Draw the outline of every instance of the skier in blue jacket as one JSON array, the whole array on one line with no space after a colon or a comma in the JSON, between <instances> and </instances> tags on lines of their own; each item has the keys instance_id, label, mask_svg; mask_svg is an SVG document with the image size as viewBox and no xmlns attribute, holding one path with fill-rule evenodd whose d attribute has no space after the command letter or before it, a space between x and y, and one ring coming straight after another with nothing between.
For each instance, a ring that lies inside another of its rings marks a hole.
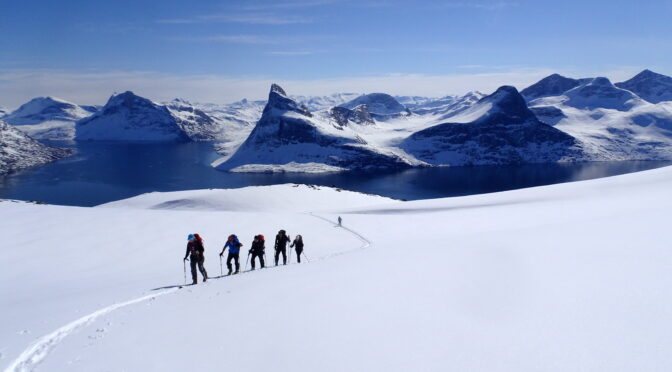
<instances>
[{"instance_id":1,"label":"skier in blue jacket","mask_svg":"<svg viewBox=\"0 0 672 372\"><path fill-rule=\"evenodd\" d=\"M239 242L239 241L236 235L232 234L229 237L220 254L220 258L224 253L224 252L228 247L229 251L227 261L228 275L232 275L232 266L231 261L234 260L235 262L236 269L234 274L239 273L240 269L239 256L240 248L243 244Z\"/></svg>"}]
</instances>

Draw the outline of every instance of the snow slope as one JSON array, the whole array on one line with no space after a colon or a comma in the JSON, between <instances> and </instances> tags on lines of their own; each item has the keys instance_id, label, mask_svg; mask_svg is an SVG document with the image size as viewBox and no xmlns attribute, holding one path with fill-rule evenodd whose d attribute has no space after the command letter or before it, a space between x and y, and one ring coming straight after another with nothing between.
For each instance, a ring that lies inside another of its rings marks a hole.
<instances>
[{"instance_id":1,"label":"snow slope","mask_svg":"<svg viewBox=\"0 0 672 372\"><path fill-rule=\"evenodd\" d=\"M202 210L141 210L121 202L114 208L78 208L0 202L0 215L13 217L0 224L4 246L13 247L0 256L0 303L4 321L0 325L0 366L7 371L182 370L383 371L531 371L666 371L672 368L672 320L672 282L668 280L672 254L665 231L671 203L672 167L623 176L484 195L423 201L382 203L375 197L371 206L343 204L342 198L330 205L344 218L344 228L335 228L336 212L298 213L311 205L284 210L275 205L265 210L215 211L205 204ZM304 235L309 262L222 278L178 290L173 286L183 281L180 265L186 233L200 232L206 240L206 267L215 277L219 246L230 232L237 232L247 246L250 236L263 232L269 241L279 228ZM295 190L297 202L304 193L325 190L280 189L281 197ZM249 190L247 203L253 204L255 191ZM259 197L273 192L257 187ZM201 190L196 197L210 199Z\"/></svg>"},{"instance_id":2,"label":"snow slope","mask_svg":"<svg viewBox=\"0 0 672 372\"><path fill-rule=\"evenodd\" d=\"M73 140L75 133L75 122L91 115L97 110L93 107L89 106L83 107L67 101L54 97L37 97L26 103L4 117L3 120L12 125L19 126L20 130L37 139L64 140Z\"/></svg>"},{"instance_id":3,"label":"snow slope","mask_svg":"<svg viewBox=\"0 0 672 372\"><path fill-rule=\"evenodd\" d=\"M38 142L4 121L0 121L0 174L25 168L41 165L63 158L72 154L72 150L50 147L42 144Z\"/></svg>"}]
</instances>

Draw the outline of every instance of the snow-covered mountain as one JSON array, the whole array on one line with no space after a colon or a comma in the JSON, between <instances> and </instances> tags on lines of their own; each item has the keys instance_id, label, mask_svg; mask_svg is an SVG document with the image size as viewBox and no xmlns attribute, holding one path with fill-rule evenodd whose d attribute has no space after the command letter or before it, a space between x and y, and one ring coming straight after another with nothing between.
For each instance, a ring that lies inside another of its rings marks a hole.
<instances>
[{"instance_id":1,"label":"snow-covered mountain","mask_svg":"<svg viewBox=\"0 0 672 372\"><path fill-rule=\"evenodd\" d=\"M75 128L75 121L85 118L93 114L97 109L93 106L82 106L54 97L37 97L24 104L14 111L4 116L3 120L12 125L19 126L22 131L37 139L69 140L74 138Z\"/></svg>"},{"instance_id":2,"label":"snow-covered mountain","mask_svg":"<svg viewBox=\"0 0 672 372\"><path fill-rule=\"evenodd\" d=\"M219 120L199 109L189 102L182 99L175 99L165 105L173 116L178 120L178 124L191 140L198 141L205 141L220 140L224 138L226 129L223 123Z\"/></svg>"},{"instance_id":3,"label":"snow-covered mountain","mask_svg":"<svg viewBox=\"0 0 672 372\"><path fill-rule=\"evenodd\" d=\"M580 146L572 136L539 121L528 108L524 99L514 87L504 86L460 114L452 117L450 122L441 124L416 132L405 140L402 145L407 152L428 163L438 165L493 164L551 162L576 160L582 157Z\"/></svg>"},{"instance_id":4,"label":"snow-covered mountain","mask_svg":"<svg viewBox=\"0 0 672 372\"><path fill-rule=\"evenodd\" d=\"M556 96L578 86L587 80L585 79L578 79L568 78L555 73L524 89L520 92L528 101L531 100L543 97Z\"/></svg>"},{"instance_id":5,"label":"snow-covered mountain","mask_svg":"<svg viewBox=\"0 0 672 372\"><path fill-rule=\"evenodd\" d=\"M336 93L331 95L319 96L297 96L293 95L289 97L305 106L312 112L323 111L350 101L360 96L362 94L354 93Z\"/></svg>"},{"instance_id":6,"label":"snow-covered mountain","mask_svg":"<svg viewBox=\"0 0 672 372\"><path fill-rule=\"evenodd\" d=\"M672 101L672 77L656 73L647 69L646 69L627 81L614 84L618 87L631 91L646 101L653 103L657 103L665 101Z\"/></svg>"},{"instance_id":7,"label":"snow-covered mountain","mask_svg":"<svg viewBox=\"0 0 672 372\"><path fill-rule=\"evenodd\" d=\"M368 109L367 105L359 105L351 109L347 108L338 106L331 108L329 112L336 122L341 126L346 126L350 123L363 124L361 125L370 124L375 124L375 121L372 117Z\"/></svg>"},{"instance_id":8,"label":"snow-covered mountain","mask_svg":"<svg viewBox=\"0 0 672 372\"><path fill-rule=\"evenodd\" d=\"M252 172L287 171L317 172L356 169L394 168L407 167L408 163L396 155L379 150L371 146L349 126L343 126L334 120L329 113L312 113L303 105L288 97L282 88L274 84L271 88L268 101L261 118L246 140L232 156L217 162L216 166L223 170Z\"/></svg>"},{"instance_id":9,"label":"snow-covered mountain","mask_svg":"<svg viewBox=\"0 0 672 372\"><path fill-rule=\"evenodd\" d=\"M403 105L398 102L393 96L383 93L370 93L358 97L348 102L338 105L341 107L347 108L352 110L359 106L364 105L371 116L379 120L387 120L392 118L408 116L411 115L411 111Z\"/></svg>"},{"instance_id":10,"label":"snow-covered mountain","mask_svg":"<svg viewBox=\"0 0 672 372\"><path fill-rule=\"evenodd\" d=\"M1 119L8 114L9 114L10 111L7 109L3 107L0 107L0 119Z\"/></svg>"},{"instance_id":11,"label":"snow-covered mountain","mask_svg":"<svg viewBox=\"0 0 672 372\"><path fill-rule=\"evenodd\" d=\"M72 150L50 147L42 144L31 138L21 131L3 121L0 121L0 174L7 173L16 170L45 164L52 161L57 160L72 154Z\"/></svg>"},{"instance_id":12,"label":"snow-covered mountain","mask_svg":"<svg viewBox=\"0 0 672 372\"><path fill-rule=\"evenodd\" d=\"M182 128L183 121L172 114L170 110L164 106L159 105L145 98L138 96L128 91L120 94L113 95L102 109L93 115L77 122L76 127L76 140L143 141L174 142L190 141L190 137Z\"/></svg>"},{"instance_id":13,"label":"snow-covered mountain","mask_svg":"<svg viewBox=\"0 0 672 372\"><path fill-rule=\"evenodd\" d=\"M663 160L672 159L672 102L649 103L631 91L617 87L605 78L600 77L592 79L583 79L580 85L554 96L546 96L529 101L530 109L544 122L552 125L576 138L582 145L590 160Z\"/></svg>"}]
</instances>

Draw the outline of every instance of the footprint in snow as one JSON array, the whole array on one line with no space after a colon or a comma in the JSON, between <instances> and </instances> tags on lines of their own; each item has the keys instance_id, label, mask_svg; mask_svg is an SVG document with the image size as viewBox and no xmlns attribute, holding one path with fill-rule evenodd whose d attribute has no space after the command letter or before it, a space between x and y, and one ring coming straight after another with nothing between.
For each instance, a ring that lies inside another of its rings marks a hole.
<instances>
[{"instance_id":1,"label":"footprint in snow","mask_svg":"<svg viewBox=\"0 0 672 372\"><path fill-rule=\"evenodd\" d=\"M22 330L18 332L17 333L17 334L22 335L26 335L31 333L30 330Z\"/></svg>"}]
</instances>

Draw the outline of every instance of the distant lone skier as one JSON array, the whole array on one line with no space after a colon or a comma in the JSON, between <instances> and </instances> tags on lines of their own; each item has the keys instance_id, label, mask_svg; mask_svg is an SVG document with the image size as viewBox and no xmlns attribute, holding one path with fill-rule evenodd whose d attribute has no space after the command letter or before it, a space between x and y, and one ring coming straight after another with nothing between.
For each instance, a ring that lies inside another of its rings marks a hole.
<instances>
[{"instance_id":1,"label":"distant lone skier","mask_svg":"<svg viewBox=\"0 0 672 372\"><path fill-rule=\"evenodd\" d=\"M295 247L297 259L297 263L301 263L301 255L303 251L304 244L301 235L296 235L294 241L291 243L290 248Z\"/></svg>"},{"instance_id":2,"label":"distant lone skier","mask_svg":"<svg viewBox=\"0 0 672 372\"><path fill-rule=\"evenodd\" d=\"M203 277L203 282L207 281L208 277L207 273L204 267L204 250L203 239L197 234L190 234L188 237L188 242L184 259L182 260L186 260L189 256L192 278L192 284L197 284L197 273L196 268L197 266Z\"/></svg>"},{"instance_id":3,"label":"distant lone skier","mask_svg":"<svg viewBox=\"0 0 672 372\"><path fill-rule=\"evenodd\" d=\"M264 257L265 249L265 245L264 236L260 234L260 235L255 236L250 250L249 252L252 256L251 269L255 271L255 258L259 257L260 267L262 270L265 266Z\"/></svg>"},{"instance_id":4,"label":"distant lone skier","mask_svg":"<svg viewBox=\"0 0 672 372\"><path fill-rule=\"evenodd\" d=\"M228 270L228 275L232 275L233 269L231 261L234 260L236 269L235 274L239 273L240 270L239 255L240 248L243 244L239 242L239 241L236 235L232 234L228 238L226 243L222 249L220 256L221 258L228 247L229 251L226 262Z\"/></svg>"},{"instance_id":5,"label":"distant lone skier","mask_svg":"<svg viewBox=\"0 0 672 372\"><path fill-rule=\"evenodd\" d=\"M279 256L282 252L283 260L283 265L286 265L287 261L287 256L286 252L287 244L291 241L290 237L286 234L285 230L280 230L276 236L275 243L275 264L277 267L279 260Z\"/></svg>"},{"instance_id":6,"label":"distant lone skier","mask_svg":"<svg viewBox=\"0 0 672 372\"><path fill-rule=\"evenodd\" d=\"M338 226L342 226L342 219L339 215L338 218Z\"/></svg>"}]
</instances>

